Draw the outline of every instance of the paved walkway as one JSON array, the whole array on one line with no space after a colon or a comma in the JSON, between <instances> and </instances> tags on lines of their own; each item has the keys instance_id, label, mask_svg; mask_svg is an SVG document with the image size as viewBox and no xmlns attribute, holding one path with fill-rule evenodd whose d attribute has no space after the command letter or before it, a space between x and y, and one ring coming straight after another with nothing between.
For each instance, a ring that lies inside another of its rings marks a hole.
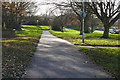
<instances>
[{"instance_id":1,"label":"paved walkway","mask_svg":"<svg viewBox=\"0 0 120 80\"><path fill-rule=\"evenodd\" d=\"M120 47L113 47L101 46L86 46L76 45L76 47L81 48L118 48L119 50Z\"/></svg>"},{"instance_id":2,"label":"paved walkway","mask_svg":"<svg viewBox=\"0 0 120 80\"><path fill-rule=\"evenodd\" d=\"M47 31L43 31L43 33L42 35L36 51L30 64L26 71L26 75L23 77L28 78L106 78L110 77L107 73L103 72L99 67L92 64L88 61L87 60L78 50L78 48L73 45L69 42L65 40L58 38L54 36Z\"/></svg>"}]
</instances>

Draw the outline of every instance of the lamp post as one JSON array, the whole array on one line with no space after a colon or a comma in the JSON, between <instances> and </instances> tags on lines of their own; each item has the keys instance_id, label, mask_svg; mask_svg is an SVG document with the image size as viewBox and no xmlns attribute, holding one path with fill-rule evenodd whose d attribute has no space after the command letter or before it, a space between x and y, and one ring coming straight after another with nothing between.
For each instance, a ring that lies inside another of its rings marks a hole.
<instances>
[{"instance_id":1,"label":"lamp post","mask_svg":"<svg viewBox=\"0 0 120 80\"><path fill-rule=\"evenodd\" d=\"M38 19L37 21L37 33L38 31Z\"/></svg>"},{"instance_id":2,"label":"lamp post","mask_svg":"<svg viewBox=\"0 0 120 80\"><path fill-rule=\"evenodd\" d=\"M83 1L83 10L80 15L83 19L82 22L83 22L82 27L82 43L84 43L84 18L86 17L86 13L84 11L84 0Z\"/></svg>"},{"instance_id":3,"label":"lamp post","mask_svg":"<svg viewBox=\"0 0 120 80\"><path fill-rule=\"evenodd\" d=\"M83 31L82 29L83 33L82 37L82 41L84 44L84 16L83 18ZM83 1L83 14L84 12L84 0Z\"/></svg>"},{"instance_id":4,"label":"lamp post","mask_svg":"<svg viewBox=\"0 0 120 80\"><path fill-rule=\"evenodd\" d=\"M82 23L83 21L82 30L82 43L84 43L84 18L86 17L86 13L84 11L84 0L83 1L83 10L81 14L79 15L83 18Z\"/></svg>"}]
</instances>

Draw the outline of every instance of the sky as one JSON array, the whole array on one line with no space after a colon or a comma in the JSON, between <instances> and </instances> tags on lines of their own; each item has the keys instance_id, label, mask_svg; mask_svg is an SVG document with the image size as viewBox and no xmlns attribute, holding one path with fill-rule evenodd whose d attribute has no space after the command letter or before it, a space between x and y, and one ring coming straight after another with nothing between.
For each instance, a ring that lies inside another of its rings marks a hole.
<instances>
[{"instance_id":1,"label":"sky","mask_svg":"<svg viewBox=\"0 0 120 80\"><path fill-rule=\"evenodd\" d=\"M49 3L56 2L60 3L62 1L66 2L65 1L67 0L35 0L36 3L37 1L38 9L39 9L36 14L37 15L45 14L45 13L49 11L49 9L53 8L52 9L56 6L52 5L41 5L41 4L46 2Z\"/></svg>"},{"instance_id":2,"label":"sky","mask_svg":"<svg viewBox=\"0 0 120 80\"><path fill-rule=\"evenodd\" d=\"M38 8L39 9L35 15L47 14L45 13L48 12L51 7L53 9L54 6L52 5L40 5L46 2L49 3L56 2L54 3L58 2L56 3L65 2L68 0L32 0L36 2L37 2ZM59 11L54 12L57 14L59 14ZM83 0L79 0L77 1L81 1ZM95 0L91 0L93 1ZM103 1L105 0L101 0ZM118 1L120 0L116 0ZM86 1L87 0L85 0L85 1Z\"/></svg>"},{"instance_id":3,"label":"sky","mask_svg":"<svg viewBox=\"0 0 120 80\"><path fill-rule=\"evenodd\" d=\"M53 6L47 5L41 5L39 4L46 2L43 0L35 0L37 1L37 5L39 10L37 11L36 15L44 14Z\"/></svg>"}]
</instances>

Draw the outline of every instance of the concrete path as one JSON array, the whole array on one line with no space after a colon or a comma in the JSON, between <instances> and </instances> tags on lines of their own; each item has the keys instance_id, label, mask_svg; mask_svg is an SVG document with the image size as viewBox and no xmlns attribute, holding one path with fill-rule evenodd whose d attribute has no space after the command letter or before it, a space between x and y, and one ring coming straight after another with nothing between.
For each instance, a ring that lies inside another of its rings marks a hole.
<instances>
[{"instance_id":1,"label":"concrete path","mask_svg":"<svg viewBox=\"0 0 120 80\"><path fill-rule=\"evenodd\" d=\"M119 50L120 47L113 47L101 46L86 46L76 45L76 47L81 48L118 48Z\"/></svg>"},{"instance_id":2,"label":"concrete path","mask_svg":"<svg viewBox=\"0 0 120 80\"><path fill-rule=\"evenodd\" d=\"M26 70L26 75L23 77L28 78L108 78L111 76L101 70L99 67L92 64L88 61L87 62L87 57L86 59L83 55L82 56L78 50L78 48L74 46L74 45L67 41L56 37L51 34L47 31L43 31L43 33L42 35L36 51L31 62Z\"/></svg>"}]
</instances>

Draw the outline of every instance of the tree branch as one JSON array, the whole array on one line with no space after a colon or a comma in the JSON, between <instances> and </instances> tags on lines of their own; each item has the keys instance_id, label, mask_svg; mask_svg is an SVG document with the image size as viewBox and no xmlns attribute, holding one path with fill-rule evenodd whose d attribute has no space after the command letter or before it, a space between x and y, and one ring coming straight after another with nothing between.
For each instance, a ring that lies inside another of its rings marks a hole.
<instances>
[{"instance_id":1,"label":"tree branch","mask_svg":"<svg viewBox=\"0 0 120 80\"><path fill-rule=\"evenodd\" d=\"M120 17L120 12L119 12L116 17L111 20L110 22L110 26L112 26Z\"/></svg>"}]
</instances>

